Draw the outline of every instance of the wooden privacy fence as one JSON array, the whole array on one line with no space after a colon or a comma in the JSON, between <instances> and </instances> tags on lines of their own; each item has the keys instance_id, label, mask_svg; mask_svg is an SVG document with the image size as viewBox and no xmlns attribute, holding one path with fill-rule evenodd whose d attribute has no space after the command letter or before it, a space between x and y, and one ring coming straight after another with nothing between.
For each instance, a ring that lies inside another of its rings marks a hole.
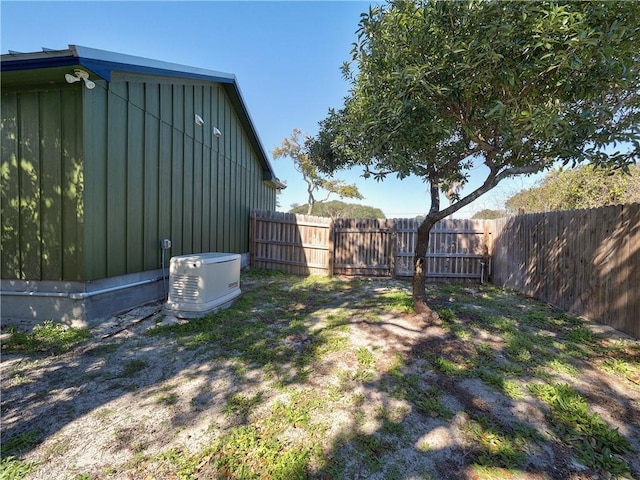
<instances>
[{"instance_id":1,"label":"wooden privacy fence","mask_svg":"<svg viewBox=\"0 0 640 480\"><path fill-rule=\"evenodd\" d=\"M303 275L315 274L322 275L332 275L332 263L333 223L330 218L300 215L260 210L253 210L250 216L250 263L253 268L275 269L294 274Z\"/></svg>"},{"instance_id":2,"label":"wooden privacy fence","mask_svg":"<svg viewBox=\"0 0 640 480\"><path fill-rule=\"evenodd\" d=\"M277 269L296 274L348 275L408 277L413 275L413 261L419 221L414 219L338 219L264 211L252 211L251 216L251 237L250 242L251 264L255 268ZM490 221L446 219L437 223L432 230L427 255L427 278L443 278L480 279L483 274L488 276L491 245Z\"/></svg>"},{"instance_id":3,"label":"wooden privacy fence","mask_svg":"<svg viewBox=\"0 0 640 480\"><path fill-rule=\"evenodd\" d=\"M549 303L561 309L610 326L640 339L640 203L593 209L530 214L495 220L492 265L492 283L508 287Z\"/></svg>"}]
</instances>

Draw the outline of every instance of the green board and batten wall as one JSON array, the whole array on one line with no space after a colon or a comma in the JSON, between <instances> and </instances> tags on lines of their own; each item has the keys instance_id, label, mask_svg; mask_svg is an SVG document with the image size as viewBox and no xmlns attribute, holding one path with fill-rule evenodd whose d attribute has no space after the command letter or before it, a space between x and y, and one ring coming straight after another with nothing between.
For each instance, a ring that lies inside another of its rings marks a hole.
<instances>
[{"instance_id":1,"label":"green board and batten wall","mask_svg":"<svg viewBox=\"0 0 640 480\"><path fill-rule=\"evenodd\" d=\"M250 209L275 209L278 184L233 82L215 82L178 76L111 71L109 80L93 77L96 87L88 90L81 83L66 84L63 72L74 70L60 66L28 72L3 72L2 105L2 279L76 281L82 282L157 269L161 266L160 240L172 240L171 256L212 251L248 253ZM29 84L19 79L30 73L42 83ZM205 121L201 126L194 121L196 113ZM223 133L219 138L212 134L215 126Z\"/></svg>"},{"instance_id":2,"label":"green board and batten wall","mask_svg":"<svg viewBox=\"0 0 640 480\"><path fill-rule=\"evenodd\" d=\"M2 189L1 274L3 279L56 280L82 280L84 276L83 267L83 215L82 113L81 90L66 87L38 89L31 87L20 89L5 86L3 77L1 106L2 116L2 148L1 159Z\"/></svg>"},{"instance_id":3,"label":"green board and batten wall","mask_svg":"<svg viewBox=\"0 0 640 480\"><path fill-rule=\"evenodd\" d=\"M171 255L215 251L242 253L248 251L249 210L264 205L274 210L276 190L263 184L263 171L249 140L222 86L192 83L172 84L146 79L119 77L97 95L88 94L85 103L85 139L86 156L94 160L85 167L85 181L91 181L91 187L85 190L85 205L91 216L85 215L85 248L90 252L105 252L104 258L96 258L84 268L88 278L100 278L159 267L160 256L159 243L165 237L172 241ZM197 126L193 120L198 113L206 122L203 126ZM211 134L214 125L224 133L219 139Z\"/></svg>"}]
</instances>

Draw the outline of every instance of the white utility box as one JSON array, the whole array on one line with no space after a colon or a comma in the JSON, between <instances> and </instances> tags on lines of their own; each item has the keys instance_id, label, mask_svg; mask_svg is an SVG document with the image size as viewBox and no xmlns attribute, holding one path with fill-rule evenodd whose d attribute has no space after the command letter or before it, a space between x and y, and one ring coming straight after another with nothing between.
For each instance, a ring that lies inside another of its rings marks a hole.
<instances>
[{"instance_id":1,"label":"white utility box","mask_svg":"<svg viewBox=\"0 0 640 480\"><path fill-rule=\"evenodd\" d=\"M170 261L169 290L166 311L180 318L193 318L200 317L220 309L228 308L241 293L240 282L241 257L239 254L213 252L172 257Z\"/></svg>"}]
</instances>

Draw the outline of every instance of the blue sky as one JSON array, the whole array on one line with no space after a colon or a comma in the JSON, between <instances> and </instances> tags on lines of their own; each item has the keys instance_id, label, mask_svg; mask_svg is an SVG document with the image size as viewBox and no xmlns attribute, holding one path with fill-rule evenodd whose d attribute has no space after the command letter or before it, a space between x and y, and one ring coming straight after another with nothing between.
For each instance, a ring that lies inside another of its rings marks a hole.
<instances>
[{"instance_id":1,"label":"blue sky","mask_svg":"<svg viewBox=\"0 0 640 480\"><path fill-rule=\"evenodd\" d=\"M369 2L350 1L290 2L258 1L135 2L115 1L40 2L24 1L1 1L1 16L1 53L11 50L25 52L38 51L42 48L64 49L70 44L79 45L235 74L258 133L268 155L295 127L313 136L330 107L339 108L350 87L341 75L340 66L350 59L350 51L361 12L368 10ZM381 182L362 179L360 170L336 173L336 177L357 185L365 198L361 203L379 208L389 217L414 217L430 209L426 185L418 178L400 180L391 178ZM293 203L306 204L306 187L288 159L271 160L277 175L289 185L279 197L280 210L287 211ZM482 208L497 209L512 194L533 184L534 178L513 180L498 187L455 216L469 217Z\"/></svg>"}]
</instances>

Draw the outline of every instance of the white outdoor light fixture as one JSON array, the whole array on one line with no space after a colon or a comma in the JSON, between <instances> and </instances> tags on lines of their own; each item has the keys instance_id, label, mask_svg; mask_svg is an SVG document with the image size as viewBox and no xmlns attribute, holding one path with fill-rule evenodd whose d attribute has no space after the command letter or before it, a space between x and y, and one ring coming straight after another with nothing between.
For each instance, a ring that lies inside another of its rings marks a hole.
<instances>
[{"instance_id":1,"label":"white outdoor light fixture","mask_svg":"<svg viewBox=\"0 0 640 480\"><path fill-rule=\"evenodd\" d=\"M93 89L97 85L93 81L89 80L89 73L85 71L78 69L74 69L74 75L69 74L65 74L65 78L68 83L73 83L81 81L84 81L85 85L88 89Z\"/></svg>"},{"instance_id":2,"label":"white outdoor light fixture","mask_svg":"<svg viewBox=\"0 0 640 480\"><path fill-rule=\"evenodd\" d=\"M196 125L201 126L205 123L203 119L200 115L196 114L195 115L195 121Z\"/></svg>"},{"instance_id":3,"label":"white outdoor light fixture","mask_svg":"<svg viewBox=\"0 0 640 480\"><path fill-rule=\"evenodd\" d=\"M219 138L222 134L222 133L217 127L213 127L213 133L214 137Z\"/></svg>"}]
</instances>

